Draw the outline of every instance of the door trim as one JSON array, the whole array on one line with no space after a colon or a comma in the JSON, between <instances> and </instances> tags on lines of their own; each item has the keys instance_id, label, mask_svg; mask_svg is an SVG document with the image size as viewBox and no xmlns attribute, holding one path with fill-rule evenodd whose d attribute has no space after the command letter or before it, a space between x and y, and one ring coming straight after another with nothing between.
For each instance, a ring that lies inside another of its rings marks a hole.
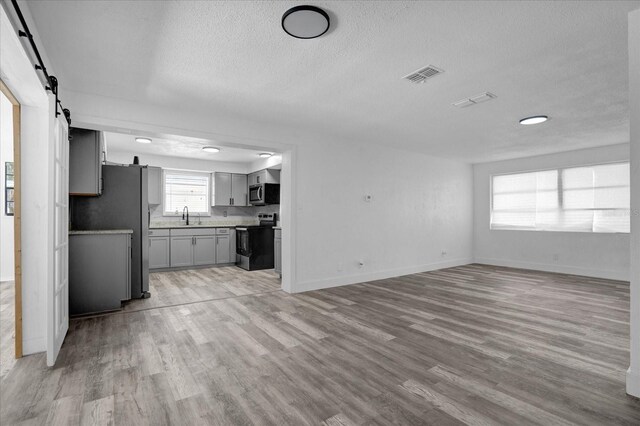
<instances>
[{"instance_id":1,"label":"door trim","mask_svg":"<svg viewBox=\"0 0 640 426\"><path fill-rule=\"evenodd\" d=\"M13 144L14 156L13 160L14 164L14 274L15 334L14 340L15 354L15 358L21 358L23 354L22 319L22 289L21 234L21 148L20 142L21 130L21 115L20 104L17 99L3 81L0 78L0 90L9 100L13 106Z\"/></svg>"}]
</instances>

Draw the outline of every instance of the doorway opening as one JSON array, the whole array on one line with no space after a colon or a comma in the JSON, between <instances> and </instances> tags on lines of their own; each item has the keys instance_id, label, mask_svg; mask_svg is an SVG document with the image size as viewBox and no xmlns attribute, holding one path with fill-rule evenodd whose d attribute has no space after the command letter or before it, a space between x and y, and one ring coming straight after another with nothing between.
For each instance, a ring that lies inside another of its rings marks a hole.
<instances>
[{"instance_id":1,"label":"doorway opening","mask_svg":"<svg viewBox=\"0 0 640 426\"><path fill-rule=\"evenodd\" d=\"M131 130L128 134L108 130L84 129L100 134L95 140L101 140L102 195L98 198L71 194L71 225L73 230L82 231L93 229L133 229L132 239L145 248L140 252L141 282L147 282L145 297L132 297L122 304L122 311L129 312L275 292L282 288L282 252L280 220L280 176L285 172L281 153L258 147L212 145L213 141ZM123 169L140 168L141 184L131 186L117 196L108 193L112 190L110 179L117 180ZM105 198L114 199L109 204L96 208L95 203L105 204ZM144 218L142 226L138 227L135 220L139 216ZM103 217L88 218L98 211ZM70 244L73 249L74 239L86 238L72 236ZM119 197L126 192L131 194L127 198ZM70 186L74 186L72 172ZM70 266L75 261L70 257Z\"/></svg>"},{"instance_id":2,"label":"doorway opening","mask_svg":"<svg viewBox=\"0 0 640 426\"><path fill-rule=\"evenodd\" d=\"M20 206L20 105L16 98L5 84L0 79L0 180L2 184L0 194L0 336L0 381L13 366L16 359L22 357L22 300L20 226L21 211Z\"/></svg>"}]
</instances>

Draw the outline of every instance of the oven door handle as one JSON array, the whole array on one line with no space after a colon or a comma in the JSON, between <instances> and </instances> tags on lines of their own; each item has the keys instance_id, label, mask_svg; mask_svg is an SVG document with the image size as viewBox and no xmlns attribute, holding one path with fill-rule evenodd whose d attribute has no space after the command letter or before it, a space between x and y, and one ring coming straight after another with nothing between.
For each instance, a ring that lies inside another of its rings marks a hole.
<instances>
[{"instance_id":1,"label":"oven door handle","mask_svg":"<svg viewBox=\"0 0 640 426\"><path fill-rule=\"evenodd\" d=\"M263 188L265 187L261 186L260 185L258 192L258 201L264 201L263 198Z\"/></svg>"},{"instance_id":2,"label":"oven door handle","mask_svg":"<svg viewBox=\"0 0 640 426\"><path fill-rule=\"evenodd\" d=\"M242 228L236 227L236 231L247 231L247 228Z\"/></svg>"}]
</instances>

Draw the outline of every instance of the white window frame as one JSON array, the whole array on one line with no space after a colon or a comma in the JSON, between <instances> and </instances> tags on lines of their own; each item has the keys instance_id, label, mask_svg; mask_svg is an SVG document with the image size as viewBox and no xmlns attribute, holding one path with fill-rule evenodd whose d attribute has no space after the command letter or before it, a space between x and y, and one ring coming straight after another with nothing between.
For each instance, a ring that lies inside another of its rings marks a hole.
<instances>
[{"instance_id":1,"label":"white window frame","mask_svg":"<svg viewBox=\"0 0 640 426\"><path fill-rule=\"evenodd\" d=\"M493 186L494 177L510 175L551 171L557 171L558 175L558 199L560 212L564 210L563 203L563 184L562 179L563 171L569 169L600 166L618 164L630 164L630 160L619 160L621 161L599 162L595 163L581 164L559 167L535 169L512 171L507 172L490 174L489 179L489 229L492 231L521 231L544 232L588 233L593 234L628 234L631 232L606 232L589 230L571 229L537 229L529 227L505 226L495 226L492 224L493 210L493 199L494 195ZM631 216L630 207L629 208L629 216ZM603 209L592 209L595 210L605 210Z\"/></svg>"},{"instance_id":2,"label":"white window frame","mask_svg":"<svg viewBox=\"0 0 640 426\"><path fill-rule=\"evenodd\" d=\"M167 206L166 197L166 178L167 174L199 175L206 176L207 180L207 187L206 194L208 202L207 203L207 211L205 212L189 211L190 216L198 214L201 216L211 216L211 203L212 205L211 191L212 181L210 172L175 169L166 169L162 168L162 175L161 187L162 193L162 215L166 217L175 217L182 216L182 212L180 210L178 213L165 211L165 207Z\"/></svg>"}]
</instances>

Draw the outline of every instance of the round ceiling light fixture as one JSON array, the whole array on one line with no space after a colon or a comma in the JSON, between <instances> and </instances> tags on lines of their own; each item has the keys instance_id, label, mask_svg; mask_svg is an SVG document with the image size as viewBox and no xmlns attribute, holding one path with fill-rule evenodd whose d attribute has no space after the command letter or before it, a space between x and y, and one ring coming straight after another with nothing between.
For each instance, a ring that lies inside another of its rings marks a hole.
<instances>
[{"instance_id":1,"label":"round ceiling light fixture","mask_svg":"<svg viewBox=\"0 0 640 426\"><path fill-rule=\"evenodd\" d=\"M300 5L287 10L282 17L282 27L285 32L293 37L301 39L311 39L319 37L326 33L330 26L330 19L328 14L323 10L317 7L309 5Z\"/></svg>"},{"instance_id":2,"label":"round ceiling light fixture","mask_svg":"<svg viewBox=\"0 0 640 426\"><path fill-rule=\"evenodd\" d=\"M260 152L259 157L264 158L268 158L272 156L274 154L270 153L261 153Z\"/></svg>"},{"instance_id":3,"label":"round ceiling light fixture","mask_svg":"<svg viewBox=\"0 0 640 426\"><path fill-rule=\"evenodd\" d=\"M144 137L136 137L135 140L136 142L144 144L150 144L152 141L152 139Z\"/></svg>"},{"instance_id":4,"label":"round ceiling light fixture","mask_svg":"<svg viewBox=\"0 0 640 426\"><path fill-rule=\"evenodd\" d=\"M544 115L537 115L535 116L527 117L520 120L519 123L523 125L532 125L542 123L548 120L548 116Z\"/></svg>"},{"instance_id":5,"label":"round ceiling light fixture","mask_svg":"<svg viewBox=\"0 0 640 426\"><path fill-rule=\"evenodd\" d=\"M210 153L216 153L220 151L220 149L216 147L210 146L206 146L201 149L204 151Z\"/></svg>"}]
</instances>

